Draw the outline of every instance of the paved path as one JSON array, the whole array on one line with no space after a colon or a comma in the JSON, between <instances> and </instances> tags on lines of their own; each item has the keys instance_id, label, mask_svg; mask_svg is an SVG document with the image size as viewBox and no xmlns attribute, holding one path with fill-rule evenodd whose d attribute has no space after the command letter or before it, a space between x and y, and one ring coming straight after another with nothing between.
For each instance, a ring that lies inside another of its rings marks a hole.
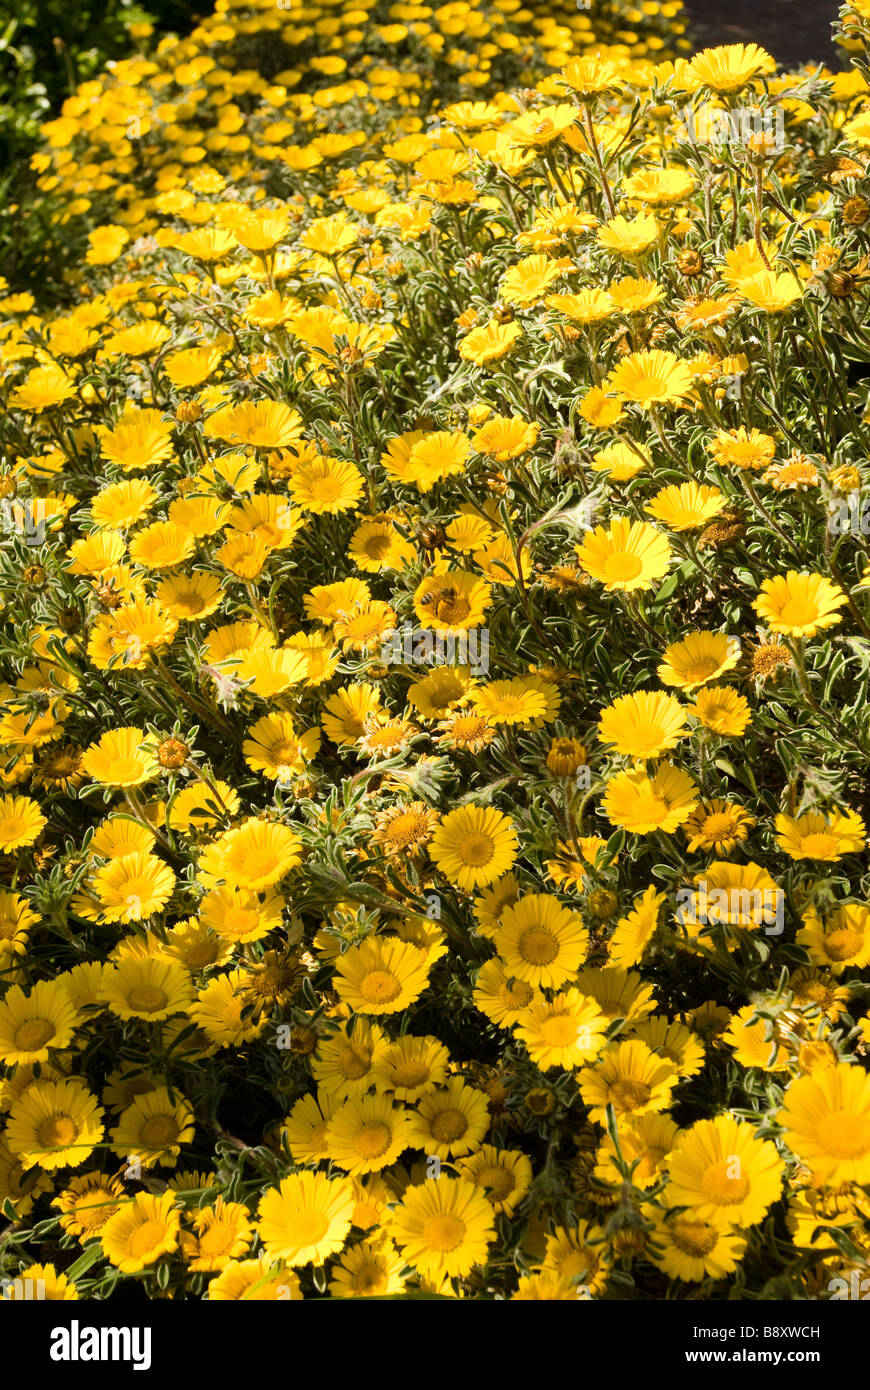
<instances>
[{"instance_id":1,"label":"paved path","mask_svg":"<svg viewBox=\"0 0 870 1390\"><path fill-rule=\"evenodd\" d=\"M832 65L843 66L841 52L831 42L831 24L838 14L838 0L684 0L695 41L701 45L755 41L768 49L780 63L792 65L820 59Z\"/></svg>"}]
</instances>

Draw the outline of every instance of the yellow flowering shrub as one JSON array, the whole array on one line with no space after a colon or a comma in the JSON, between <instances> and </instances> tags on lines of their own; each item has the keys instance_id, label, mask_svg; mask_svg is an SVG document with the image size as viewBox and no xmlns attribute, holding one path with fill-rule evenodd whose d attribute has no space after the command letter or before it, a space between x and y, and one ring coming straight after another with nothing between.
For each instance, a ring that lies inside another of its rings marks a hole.
<instances>
[{"instance_id":1,"label":"yellow flowering shrub","mask_svg":"<svg viewBox=\"0 0 870 1390\"><path fill-rule=\"evenodd\" d=\"M6 284L0 299L2 684L0 688L0 1204L10 1224L1 1271L46 1282L53 1298L109 1298L134 1279L149 1296L216 1300L428 1296L488 1299L824 1298L868 1264L870 868L867 857L870 647L870 424L866 343L870 12L843 9L850 70L779 74L774 57L751 43L690 53L678 4L572 6L222 3L187 39L163 38L82 86L48 125L36 160L41 214L66 241L65 302L48 306Z\"/></svg>"}]
</instances>

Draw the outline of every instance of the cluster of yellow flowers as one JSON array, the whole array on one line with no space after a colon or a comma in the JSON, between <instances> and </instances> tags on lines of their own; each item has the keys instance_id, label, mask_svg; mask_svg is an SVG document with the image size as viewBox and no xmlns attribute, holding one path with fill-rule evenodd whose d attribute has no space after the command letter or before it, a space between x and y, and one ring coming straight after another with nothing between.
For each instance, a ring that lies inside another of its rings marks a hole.
<instances>
[{"instance_id":1,"label":"cluster of yellow flowers","mask_svg":"<svg viewBox=\"0 0 870 1390\"><path fill-rule=\"evenodd\" d=\"M229 1300L367 1296L531 1299L712 1297L823 1297L870 1264L869 869L867 856L870 648L870 412L866 398L870 2L855 0L840 17L852 69L777 75L774 58L752 43L687 55L677 3L595 5L315 3L222 3L191 36L128 59L69 98L35 159L43 214L69 239L69 302L50 310L4 284L0 301L2 661L0 693L0 1203L9 1222L0 1268L59 1299L108 1298L132 1276L152 1295Z\"/></svg>"}]
</instances>

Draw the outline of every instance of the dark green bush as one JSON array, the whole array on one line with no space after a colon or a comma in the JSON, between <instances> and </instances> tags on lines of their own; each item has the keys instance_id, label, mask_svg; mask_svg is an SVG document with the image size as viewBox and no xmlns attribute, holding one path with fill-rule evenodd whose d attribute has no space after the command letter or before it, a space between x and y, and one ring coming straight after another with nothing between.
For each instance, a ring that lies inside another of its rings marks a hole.
<instances>
[{"instance_id":1,"label":"dark green bush","mask_svg":"<svg viewBox=\"0 0 870 1390\"><path fill-rule=\"evenodd\" d=\"M20 207L28 201L31 188L29 162L37 142L40 123L54 116L79 83L93 77L107 61L128 55L131 45L130 25L153 24L158 33L187 31L196 21L195 7L182 0L147 0L143 6L136 0L0 0L0 272L18 287L30 287L43 272L37 268L35 253L37 242L44 254L44 229L21 222Z\"/></svg>"}]
</instances>

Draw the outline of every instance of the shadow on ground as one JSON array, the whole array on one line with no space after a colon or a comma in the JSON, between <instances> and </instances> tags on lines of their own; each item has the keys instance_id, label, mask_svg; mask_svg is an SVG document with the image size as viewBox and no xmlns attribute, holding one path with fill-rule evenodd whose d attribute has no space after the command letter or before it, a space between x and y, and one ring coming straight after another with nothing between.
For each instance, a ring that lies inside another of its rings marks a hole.
<instances>
[{"instance_id":1,"label":"shadow on ground","mask_svg":"<svg viewBox=\"0 0 870 1390\"><path fill-rule=\"evenodd\" d=\"M830 66L841 67L845 65L841 52L831 43L831 25L838 15L839 0L683 0L690 21L693 44L699 46L755 41L767 49L781 65L792 66L808 62L823 61Z\"/></svg>"}]
</instances>

